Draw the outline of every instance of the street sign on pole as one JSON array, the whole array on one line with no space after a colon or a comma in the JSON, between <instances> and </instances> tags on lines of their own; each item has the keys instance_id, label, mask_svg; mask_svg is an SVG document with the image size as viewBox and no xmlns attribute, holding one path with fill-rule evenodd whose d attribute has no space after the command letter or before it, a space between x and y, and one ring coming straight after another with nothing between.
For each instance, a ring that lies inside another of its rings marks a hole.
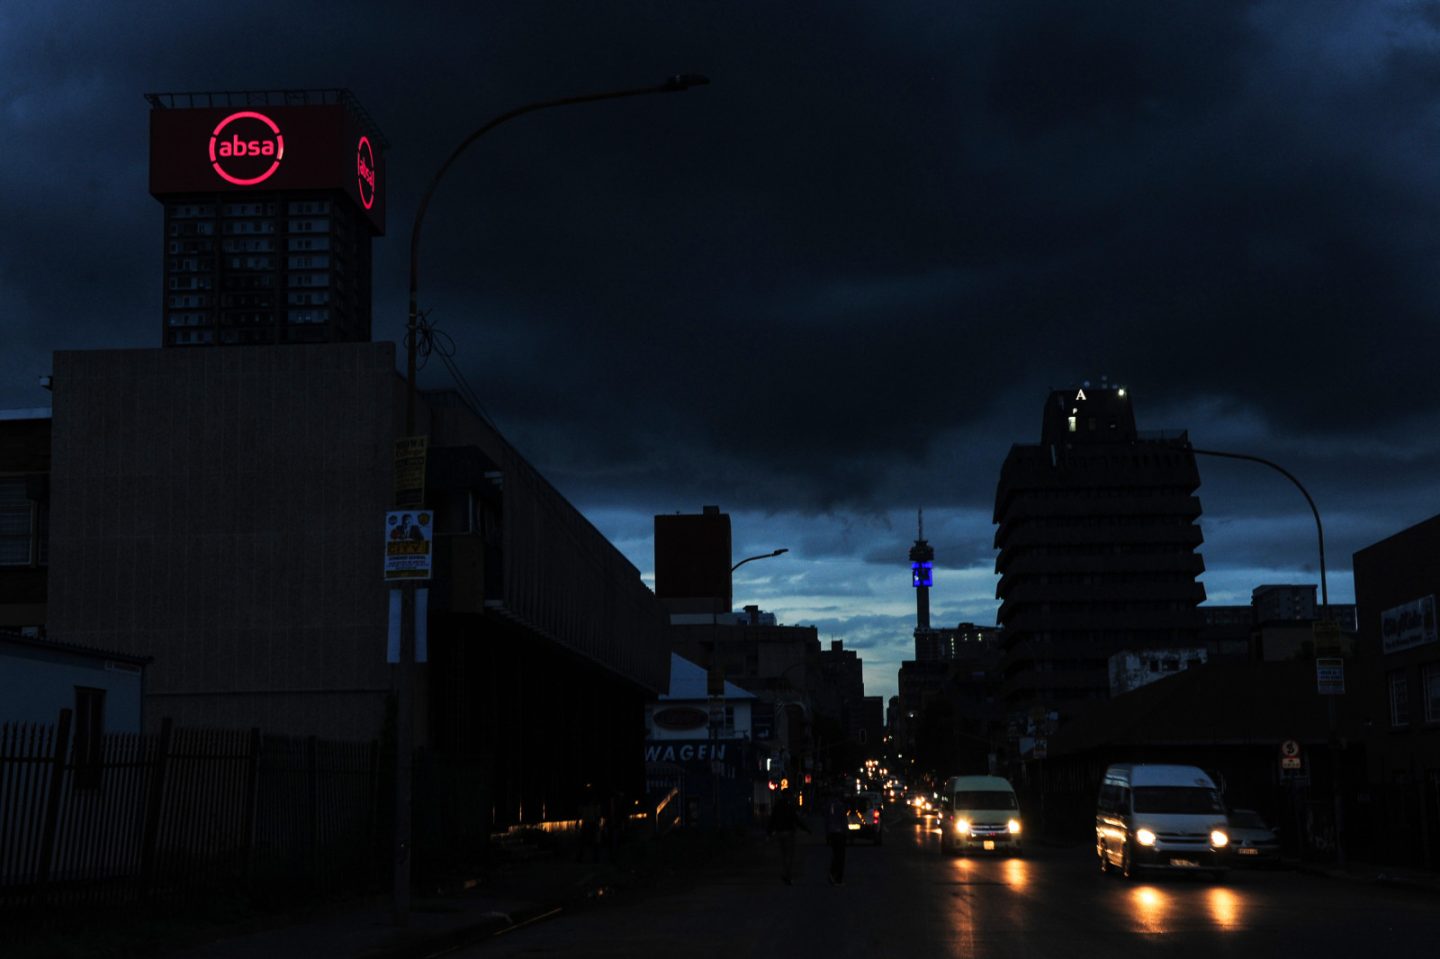
<instances>
[{"instance_id":1,"label":"street sign on pole","mask_svg":"<svg viewBox=\"0 0 1440 959\"><path fill-rule=\"evenodd\" d=\"M1282 743L1280 749L1282 770L1300 770L1303 766L1303 762L1300 744L1296 740L1290 739Z\"/></svg>"},{"instance_id":2,"label":"street sign on pole","mask_svg":"<svg viewBox=\"0 0 1440 959\"><path fill-rule=\"evenodd\" d=\"M418 507L424 504L426 461L428 436L408 436L394 441L394 502L397 507Z\"/></svg>"},{"instance_id":3,"label":"street sign on pole","mask_svg":"<svg viewBox=\"0 0 1440 959\"><path fill-rule=\"evenodd\" d=\"M1317 690L1320 695L1340 695L1345 694L1344 660L1340 658L1316 658L1316 668Z\"/></svg>"}]
</instances>

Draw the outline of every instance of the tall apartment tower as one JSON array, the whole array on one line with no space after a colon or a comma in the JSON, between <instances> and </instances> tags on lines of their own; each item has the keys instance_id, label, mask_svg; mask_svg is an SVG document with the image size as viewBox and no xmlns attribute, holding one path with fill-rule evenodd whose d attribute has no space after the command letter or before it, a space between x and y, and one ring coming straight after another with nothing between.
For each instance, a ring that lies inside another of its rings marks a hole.
<instances>
[{"instance_id":1,"label":"tall apartment tower","mask_svg":"<svg viewBox=\"0 0 1440 959\"><path fill-rule=\"evenodd\" d=\"M169 347L370 341L371 335L372 238L384 233L386 139L352 95L344 89L150 94L150 191L164 206L163 346Z\"/></svg>"},{"instance_id":2,"label":"tall apartment tower","mask_svg":"<svg viewBox=\"0 0 1440 959\"><path fill-rule=\"evenodd\" d=\"M1202 571L1198 470L1185 433L1137 433L1130 397L1123 387L1086 387L1052 392L1045 403L1040 444L1014 444L1003 465L995 499L998 618L1004 639L1002 697L1010 714L1071 716L1108 694L1107 662L1112 653L1195 646L1199 637L1204 586L1196 579Z\"/></svg>"}]
</instances>

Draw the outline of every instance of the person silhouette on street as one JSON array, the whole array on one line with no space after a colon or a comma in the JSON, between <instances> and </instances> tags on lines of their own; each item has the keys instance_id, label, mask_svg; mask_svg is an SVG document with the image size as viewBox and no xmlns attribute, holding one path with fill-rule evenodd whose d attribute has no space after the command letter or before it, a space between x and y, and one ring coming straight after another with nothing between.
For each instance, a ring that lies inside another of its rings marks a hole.
<instances>
[{"instance_id":1,"label":"person silhouette on street","mask_svg":"<svg viewBox=\"0 0 1440 959\"><path fill-rule=\"evenodd\" d=\"M581 862L588 858L598 863L600 859L600 834L602 815L602 810L598 795L593 784L586 784L582 794L581 803L579 808L580 820L576 861Z\"/></svg>"},{"instance_id":2,"label":"person silhouette on street","mask_svg":"<svg viewBox=\"0 0 1440 959\"><path fill-rule=\"evenodd\" d=\"M780 852L782 881L787 885L792 884L795 872L796 848L796 829L809 830L802 819L798 803L793 792L787 784L777 792L767 827L767 836L775 836Z\"/></svg>"},{"instance_id":3,"label":"person silhouette on street","mask_svg":"<svg viewBox=\"0 0 1440 959\"><path fill-rule=\"evenodd\" d=\"M825 819L826 841L831 851L831 858L829 870L829 882L835 885L843 884L848 836L848 815L850 807L839 790L832 790L828 796L825 808Z\"/></svg>"}]
</instances>

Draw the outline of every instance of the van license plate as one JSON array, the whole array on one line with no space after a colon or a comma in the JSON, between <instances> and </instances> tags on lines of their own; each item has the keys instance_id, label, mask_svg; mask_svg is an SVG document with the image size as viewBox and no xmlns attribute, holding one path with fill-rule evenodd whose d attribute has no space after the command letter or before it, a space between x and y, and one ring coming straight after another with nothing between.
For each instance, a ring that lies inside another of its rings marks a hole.
<instances>
[{"instance_id":1,"label":"van license plate","mask_svg":"<svg viewBox=\"0 0 1440 959\"><path fill-rule=\"evenodd\" d=\"M987 851L992 851L996 848L994 840L983 840L983 849Z\"/></svg>"},{"instance_id":2,"label":"van license plate","mask_svg":"<svg viewBox=\"0 0 1440 959\"><path fill-rule=\"evenodd\" d=\"M1181 867L1198 867L1199 863L1195 860L1191 859L1177 858L1172 858L1171 861L1172 866Z\"/></svg>"},{"instance_id":3,"label":"van license plate","mask_svg":"<svg viewBox=\"0 0 1440 959\"><path fill-rule=\"evenodd\" d=\"M1258 854L1258 849L1246 847L1243 847L1238 850L1239 855L1254 856Z\"/></svg>"}]
</instances>

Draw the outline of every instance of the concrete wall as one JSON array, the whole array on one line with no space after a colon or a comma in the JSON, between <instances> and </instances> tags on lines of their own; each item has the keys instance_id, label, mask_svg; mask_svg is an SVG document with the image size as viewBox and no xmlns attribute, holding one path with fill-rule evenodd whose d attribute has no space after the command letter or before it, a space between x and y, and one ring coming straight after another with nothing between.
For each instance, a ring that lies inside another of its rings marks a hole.
<instances>
[{"instance_id":1,"label":"concrete wall","mask_svg":"<svg viewBox=\"0 0 1440 959\"><path fill-rule=\"evenodd\" d=\"M383 514L392 498L392 443L400 429L393 343L309 346L56 352L54 359L50 638L149 657L147 725L169 715L180 725L261 726L290 733L354 739L379 734L390 677L385 660L386 592L381 580Z\"/></svg>"}]
</instances>

